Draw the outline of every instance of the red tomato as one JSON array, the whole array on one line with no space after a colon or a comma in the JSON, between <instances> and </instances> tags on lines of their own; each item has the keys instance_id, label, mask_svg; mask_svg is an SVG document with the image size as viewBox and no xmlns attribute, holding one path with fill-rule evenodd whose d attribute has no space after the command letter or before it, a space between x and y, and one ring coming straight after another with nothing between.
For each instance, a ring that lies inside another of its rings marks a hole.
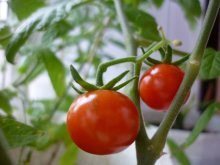
<instances>
[{"instance_id":1,"label":"red tomato","mask_svg":"<svg viewBox=\"0 0 220 165\"><path fill-rule=\"evenodd\" d=\"M176 66L168 64L159 64L154 66L145 72L142 76L140 80L139 87L139 91L141 99L150 107L156 110L161 110L166 111L170 105L177 92L182 81L184 76L184 72L179 68Z\"/></svg>"},{"instance_id":2,"label":"red tomato","mask_svg":"<svg viewBox=\"0 0 220 165\"><path fill-rule=\"evenodd\" d=\"M71 105L67 114L67 128L70 135L72 139L78 147L87 152L94 154L102 155L115 153L119 152L123 150L133 143L138 133L139 129L139 114L137 109L133 102L126 96L118 92L113 91L109 90L97 90L95 91L91 91L79 96Z\"/></svg>"}]
</instances>

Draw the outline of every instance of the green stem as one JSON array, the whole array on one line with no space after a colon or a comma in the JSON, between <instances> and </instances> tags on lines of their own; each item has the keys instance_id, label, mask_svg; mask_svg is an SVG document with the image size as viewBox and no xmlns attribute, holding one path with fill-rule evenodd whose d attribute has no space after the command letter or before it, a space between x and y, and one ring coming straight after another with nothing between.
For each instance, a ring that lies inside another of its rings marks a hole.
<instances>
[{"instance_id":1,"label":"green stem","mask_svg":"<svg viewBox=\"0 0 220 165\"><path fill-rule=\"evenodd\" d=\"M153 43L153 42L139 37L137 38L136 36L136 41L138 44L139 45L145 47L147 47ZM173 49L173 54L180 56L185 56L190 54L187 52L182 51L175 49Z\"/></svg>"},{"instance_id":2,"label":"green stem","mask_svg":"<svg viewBox=\"0 0 220 165\"><path fill-rule=\"evenodd\" d=\"M103 86L103 74L107 69L108 67L118 64L130 62L130 63L134 63L136 65L137 63L141 63L142 62L154 52L161 48L164 44L164 41L163 41L156 43L152 43L149 47L149 48L143 55L139 57L133 56L128 57L114 60L106 62L107 63L101 63L98 68L97 70L96 83L97 86ZM136 73L135 76L137 76ZM138 74L139 76L139 73Z\"/></svg>"},{"instance_id":3,"label":"green stem","mask_svg":"<svg viewBox=\"0 0 220 165\"><path fill-rule=\"evenodd\" d=\"M96 80L96 85L99 86L103 86L103 74L107 69L109 67L113 65L124 63L131 62L131 63L135 63L136 61L136 57L132 56L130 57L128 57L114 60L103 63L102 63L98 66Z\"/></svg>"},{"instance_id":4,"label":"green stem","mask_svg":"<svg viewBox=\"0 0 220 165\"><path fill-rule=\"evenodd\" d=\"M93 60L95 55L96 55L97 49L99 46L101 44L104 33L105 30L108 25L110 24L112 17L108 16L110 17L107 17L107 18L101 26L95 37L95 40L94 38L93 43L88 53L88 59L87 63L92 63ZM88 74L88 71L87 72Z\"/></svg>"},{"instance_id":5,"label":"green stem","mask_svg":"<svg viewBox=\"0 0 220 165\"><path fill-rule=\"evenodd\" d=\"M3 64L1 68L2 74L2 89L4 89L6 84L5 85L6 79L6 72L7 68L6 70L7 64L7 60L6 62L5 58Z\"/></svg>"},{"instance_id":6,"label":"green stem","mask_svg":"<svg viewBox=\"0 0 220 165\"><path fill-rule=\"evenodd\" d=\"M136 59L135 67L131 66L131 76L137 76L138 78L128 85L126 89L128 90L128 96L132 99L139 111L140 119L140 130L137 137L135 142L136 148L137 164L140 165L154 164L157 158L153 155L155 155L150 144L150 141L145 129L145 125L140 106L140 99L138 91L138 84L142 61L149 55L147 54L137 60ZM122 30L126 43L126 48L129 55L137 56L137 49L135 40L133 38L132 33L129 28L128 23L128 22L124 13L121 0L114 0L115 7Z\"/></svg>"},{"instance_id":7,"label":"green stem","mask_svg":"<svg viewBox=\"0 0 220 165\"><path fill-rule=\"evenodd\" d=\"M129 95L130 97L134 102L139 111L140 121L140 129L135 142L136 151L137 165L153 165L156 161L158 157L157 156L154 152L154 149L152 145L151 146L151 141L148 136L145 128L145 124L143 116L141 110L140 103L140 99L138 91L138 84L139 80L138 78L136 80L135 78L134 82L131 87L132 90L128 91L130 92ZM135 66L135 75L139 78L141 67L142 62L137 62Z\"/></svg>"},{"instance_id":8,"label":"green stem","mask_svg":"<svg viewBox=\"0 0 220 165\"><path fill-rule=\"evenodd\" d=\"M61 104L65 99L67 97L69 89L71 88L72 82L69 82L69 83L66 88L64 92L61 96L62 97L59 97L55 103L55 104L52 109L51 109L49 114L46 119L48 121L50 121Z\"/></svg>"},{"instance_id":9,"label":"green stem","mask_svg":"<svg viewBox=\"0 0 220 165\"><path fill-rule=\"evenodd\" d=\"M118 17L121 27L123 35L125 40L125 44L128 54L131 55L135 56L137 52L136 45L135 41L132 35L132 32L129 27L127 19L123 10L122 3L122 1L120 0L114 0L115 7Z\"/></svg>"},{"instance_id":10,"label":"green stem","mask_svg":"<svg viewBox=\"0 0 220 165\"><path fill-rule=\"evenodd\" d=\"M13 82L13 86L17 88L19 86L25 83L31 76L38 66L39 64L38 60L35 64L33 64L32 68L30 70L24 77L20 79L20 77L16 80Z\"/></svg>"},{"instance_id":11,"label":"green stem","mask_svg":"<svg viewBox=\"0 0 220 165\"><path fill-rule=\"evenodd\" d=\"M147 50L145 54L137 58L137 62L142 62L143 61L148 57L154 52L161 48L165 43L163 40L157 43L152 47L148 50Z\"/></svg>"},{"instance_id":12,"label":"green stem","mask_svg":"<svg viewBox=\"0 0 220 165\"><path fill-rule=\"evenodd\" d=\"M174 100L169 109L164 119L161 123L159 127L152 140L153 140L153 144L155 145L158 152L161 152L164 147L168 133L177 117L180 111L180 107L181 107L187 94L196 78L199 72L201 60L205 50L206 46L208 40L215 20L217 15L220 4L220 0L211 0L204 20L204 24L201 30L197 43L191 56L187 64L186 74Z\"/></svg>"}]
</instances>

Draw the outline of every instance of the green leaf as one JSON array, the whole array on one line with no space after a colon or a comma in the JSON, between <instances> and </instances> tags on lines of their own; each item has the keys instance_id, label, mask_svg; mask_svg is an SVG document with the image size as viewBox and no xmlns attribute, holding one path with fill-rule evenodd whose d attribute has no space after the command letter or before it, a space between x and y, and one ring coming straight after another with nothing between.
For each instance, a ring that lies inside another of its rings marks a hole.
<instances>
[{"instance_id":1,"label":"green leaf","mask_svg":"<svg viewBox=\"0 0 220 165\"><path fill-rule=\"evenodd\" d=\"M71 144L68 144L68 145L65 151L61 156L59 161L59 165L71 165L76 164L78 152L78 148L71 142Z\"/></svg>"},{"instance_id":2,"label":"green leaf","mask_svg":"<svg viewBox=\"0 0 220 165\"><path fill-rule=\"evenodd\" d=\"M202 12L201 7L199 0L178 0L174 1L174 2L178 3L184 12L186 18L192 27L194 27L197 19L198 19Z\"/></svg>"},{"instance_id":3,"label":"green leaf","mask_svg":"<svg viewBox=\"0 0 220 165\"><path fill-rule=\"evenodd\" d=\"M66 2L66 1L58 4L42 8L38 10L23 22L22 23L13 34L13 35L10 42L7 47L6 52L6 57L9 62L13 63L15 58L16 54L20 48L27 40L31 34L35 31L40 31L44 30L50 26L55 24L60 21L66 18L68 15L74 8L87 3L91 1L75 2L77 1L70 1Z\"/></svg>"},{"instance_id":4,"label":"green leaf","mask_svg":"<svg viewBox=\"0 0 220 165\"><path fill-rule=\"evenodd\" d=\"M34 12L39 8L43 7L45 3L43 0L27 0L29 1L25 0L10 0L9 3L10 6L13 12L15 13L19 20L21 20L28 17L28 16Z\"/></svg>"},{"instance_id":5,"label":"green leaf","mask_svg":"<svg viewBox=\"0 0 220 165\"><path fill-rule=\"evenodd\" d=\"M25 56L22 62L19 64L18 69L19 73L23 74L28 72L29 69L33 67L36 63L39 63L39 61L38 57L35 52L31 50L30 49L29 54L26 55L25 53L21 52L24 54L25 54ZM32 49L34 49L33 47Z\"/></svg>"},{"instance_id":6,"label":"green leaf","mask_svg":"<svg viewBox=\"0 0 220 165\"><path fill-rule=\"evenodd\" d=\"M2 109L5 113L10 114L11 114L12 110L12 108L10 104L10 95L7 94L7 91L3 90L1 90L0 93L0 109Z\"/></svg>"},{"instance_id":7,"label":"green leaf","mask_svg":"<svg viewBox=\"0 0 220 165\"><path fill-rule=\"evenodd\" d=\"M167 141L167 143L170 149L172 156L174 156L179 163L181 165L191 165L190 161L187 156L184 152L178 145L178 144L175 143L172 139L168 138Z\"/></svg>"},{"instance_id":8,"label":"green leaf","mask_svg":"<svg viewBox=\"0 0 220 165\"><path fill-rule=\"evenodd\" d=\"M41 63L35 62L37 63L32 63L33 66L29 68L28 69L27 73L23 75L21 73L19 77L13 84L15 87L22 85L24 85L36 79L45 69L44 65Z\"/></svg>"},{"instance_id":9,"label":"green leaf","mask_svg":"<svg viewBox=\"0 0 220 165\"><path fill-rule=\"evenodd\" d=\"M2 130L10 146L10 147L14 148L17 147L21 147L29 145L30 146L38 137L42 135L42 132L37 129L30 126L17 121L14 119L6 117L0 116L0 127Z\"/></svg>"},{"instance_id":10,"label":"green leaf","mask_svg":"<svg viewBox=\"0 0 220 165\"><path fill-rule=\"evenodd\" d=\"M154 18L149 14L143 11L133 7L130 6L125 8L125 12L127 16L129 21L133 24L135 30L141 35L146 39L153 40L160 40L160 37L157 28L158 27L156 22Z\"/></svg>"},{"instance_id":11,"label":"green leaf","mask_svg":"<svg viewBox=\"0 0 220 165\"><path fill-rule=\"evenodd\" d=\"M30 102L29 106L26 110L27 113L30 119L32 125L36 126L34 127L39 127L42 123L46 124L45 123L41 121L44 121L46 118L47 120L50 113L50 110L53 108L54 104L54 100L34 100Z\"/></svg>"},{"instance_id":12,"label":"green leaf","mask_svg":"<svg viewBox=\"0 0 220 165\"><path fill-rule=\"evenodd\" d=\"M50 27L49 28L45 33L42 39L43 44L47 44L51 43L54 39L60 36L61 36L65 35L68 31L72 29L72 27L67 21L63 20L62 20L58 22L57 23Z\"/></svg>"},{"instance_id":13,"label":"green leaf","mask_svg":"<svg viewBox=\"0 0 220 165\"><path fill-rule=\"evenodd\" d=\"M192 143L193 144L201 132L207 125L211 119L214 114L218 111L220 110L220 104L219 102L215 102L215 103L210 104L206 110L205 110L196 123L195 127L194 128L183 144L181 146L185 148L189 147Z\"/></svg>"},{"instance_id":14,"label":"green leaf","mask_svg":"<svg viewBox=\"0 0 220 165\"><path fill-rule=\"evenodd\" d=\"M164 0L151 0L154 5L158 8L160 8L163 4Z\"/></svg>"},{"instance_id":15,"label":"green leaf","mask_svg":"<svg viewBox=\"0 0 220 165\"><path fill-rule=\"evenodd\" d=\"M5 88L1 90L0 89L0 93L1 93L9 100L10 100L17 95L16 91L17 93L16 89L10 88Z\"/></svg>"},{"instance_id":16,"label":"green leaf","mask_svg":"<svg viewBox=\"0 0 220 165\"><path fill-rule=\"evenodd\" d=\"M8 43L10 39L11 35L11 32L10 27L5 24L4 24L0 22L0 46L5 47Z\"/></svg>"},{"instance_id":17,"label":"green leaf","mask_svg":"<svg viewBox=\"0 0 220 165\"><path fill-rule=\"evenodd\" d=\"M18 69L19 73L20 73L18 77L13 84L14 86L18 86L21 85L26 84L32 81L36 78L45 70L45 66L44 65L41 61L41 57L37 54L40 54L41 50L41 48L33 46L31 47L30 47L25 51L21 53L25 55L23 62L19 65Z\"/></svg>"},{"instance_id":18,"label":"green leaf","mask_svg":"<svg viewBox=\"0 0 220 165\"><path fill-rule=\"evenodd\" d=\"M206 49L204 54L201 66L201 69L199 74L201 78L205 80L209 79L213 79L216 78L220 76L220 66L219 68L220 60L220 52L218 51L213 50L215 49L209 48L207 49Z\"/></svg>"},{"instance_id":19,"label":"green leaf","mask_svg":"<svg viewBox=\"0 0 220 165\"><path fill-rule=\"evenodd\" d=\"M66 125L67 124L56 124L48 123L48 121L42 122L40 121L39 125L37 126L42 127L45 133L44 136L40 136L35 142L32 146L37 148L39 150L44 150L48 148L50 146L56 143L60 142L60 141L65 143L70 141L70 138L67 132Z\"/></svg>"},{"instance_id":20,"label":"green leaf","mask_svg":"<svg viewBox=\"0 0 220 165\"><path fill-rule=\"evenodd\" d=\"M15 56L17 52L20 48L26 41L31 33L33 32L35 27L36 27L37 23L38 22L31 21L27 22L28 20L25 22L14 32L12 37L9 43L6 48L6 52L5 53L7 61L13 63L14 61Z\"/></svg>"},{"instance_id":21,"label":"green leaf","mask_svg":"<svg viewBox=\"0 0 220 165\"><path fill-rule=\"evenodd\" d=\"M50 80L57 95L60 96L62 95L66 88L65 77L65 68L63 64L56 56L51 50L47 49L42 49L39 53L40 57L41 57L50 78Z\"/></svg>"},{"instance_id":22,"label":"green leaf","mask_svg":"<svg viewBox=\"0 0 220 165\"><path fill-rule=\"evenodd\" d=\"M124 0L124 2L130 5L138 6L138 5L140 2L140 0Z\"/></svg>"}]
</instances>

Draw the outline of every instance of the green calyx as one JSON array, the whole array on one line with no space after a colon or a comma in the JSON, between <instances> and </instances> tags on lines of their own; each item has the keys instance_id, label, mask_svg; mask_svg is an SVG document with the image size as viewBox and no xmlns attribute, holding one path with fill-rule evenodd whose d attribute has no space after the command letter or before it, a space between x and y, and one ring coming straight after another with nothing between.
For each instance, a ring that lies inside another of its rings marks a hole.
<instances>
[{"instance_id":1,"label":"green calyx","mask_svg":"<svg viewBox=\"0 0 220 165\"><path fill-rule=\"evenodd\" d=\"M136 76L133 77L118 85L117 85L119 81L120 81L130 72L127 70L120 74L105 84L101 85L103 86L94 85L88 82L82 78L76 69L72 64L70 67L70 69L71 73L74 80L83 90L77 88L74 84L73 82L72 87L78 94L82 94L86 92L86 91L90 91L102 89L111 90L118 90L123 87L129 83L133 80L137 78Z\"/></svg>"},{"instance_id":2,"label":"green calyx","mask_svg":"<svg viewBox=\"0 0 220 165\"><path fill-rule=\"evenodd\" d=\"M189 55L184 56L180 59L176 61L172 62L173 50L170 45L169 45L167 40L161 40L163 41L155 42L151 43L148 47L146 51L142 48L142 55L138 57L133 56L114 60L106 62L107 63L101 63L98 67L96 78L96 85L90 83L83 79L73 65L70 66L70 70L73 78L76 83L82 88L82 90L77 88L73 83L72 87L77 93L82 94L86 92L86 91L90 91L102 89L111 90L118 90L122 88L128 84L132 81L138 78L138 76L134 75L130 77L125 81L119 84L119 82L129 73L129 69L123 72L108 82L106 83L103 82L103 74L107 71L108 67L123 63L130 63L135 64L144 62L146 64L150 66L163 63L176 65L180 65L186 61L189 57ZM150 57L151 54L157 51L159 51L161 55L161 61Z\"/></svg>"},{"instance_id":3,"label":"green calyx","mask_svg":"<svg viewBox=\"0 0 220 165\"><path fill-rule=\"evenodd\" d=\"M181 65L189 59L189 54L187 54L179 59L175 61L172 61L173 54L173 50L171 46L169 45L167 45L166 48L162 47L158 50L161 56L161 60L156 59L151 57L150 56L145 59L144 63L149 66L153 66L159 64L171 64L176 66L180 66ZM142 47L141 49L143 54L147 53L146 52Z\"/></svg>"}]
</instances>

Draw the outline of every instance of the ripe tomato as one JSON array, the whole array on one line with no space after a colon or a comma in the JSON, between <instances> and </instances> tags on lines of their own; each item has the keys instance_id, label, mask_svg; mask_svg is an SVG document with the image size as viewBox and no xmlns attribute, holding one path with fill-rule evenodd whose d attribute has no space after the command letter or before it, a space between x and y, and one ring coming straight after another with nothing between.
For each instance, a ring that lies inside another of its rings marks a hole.
<instances>
[{"instance_id":1,"label":"ripe tomato","mask_svg":"<svg viewBox=\"0 0 220 165\"><path fill-rule=\"evenodd\" d=\"M179 68L176 66L169 64L159 64L152 67L143 74L140 80L139 87L139 91L141 99L150 107L156 110L161 110L166 111L170 105L172 101L175 96L178 89L182 81L184 76L184 72Z\"/></svg>"},{"instance_id":2,"label":"ripe tomato","mask_svg":"<svg viewBox=\"0 0 220 165\"><path fill-rule=\"evenodd\" d=\"M94 154L102 155L116 153L121 151L128 147L135 140L139 130L139 114L137 109L133 102L126 96L118 92L113 91L109 90L98 90L92 91L79 96L71 105L67 114L67 128L70 135L72 139L78 147L87 152Z\"/></svg>"}]
</instances>

